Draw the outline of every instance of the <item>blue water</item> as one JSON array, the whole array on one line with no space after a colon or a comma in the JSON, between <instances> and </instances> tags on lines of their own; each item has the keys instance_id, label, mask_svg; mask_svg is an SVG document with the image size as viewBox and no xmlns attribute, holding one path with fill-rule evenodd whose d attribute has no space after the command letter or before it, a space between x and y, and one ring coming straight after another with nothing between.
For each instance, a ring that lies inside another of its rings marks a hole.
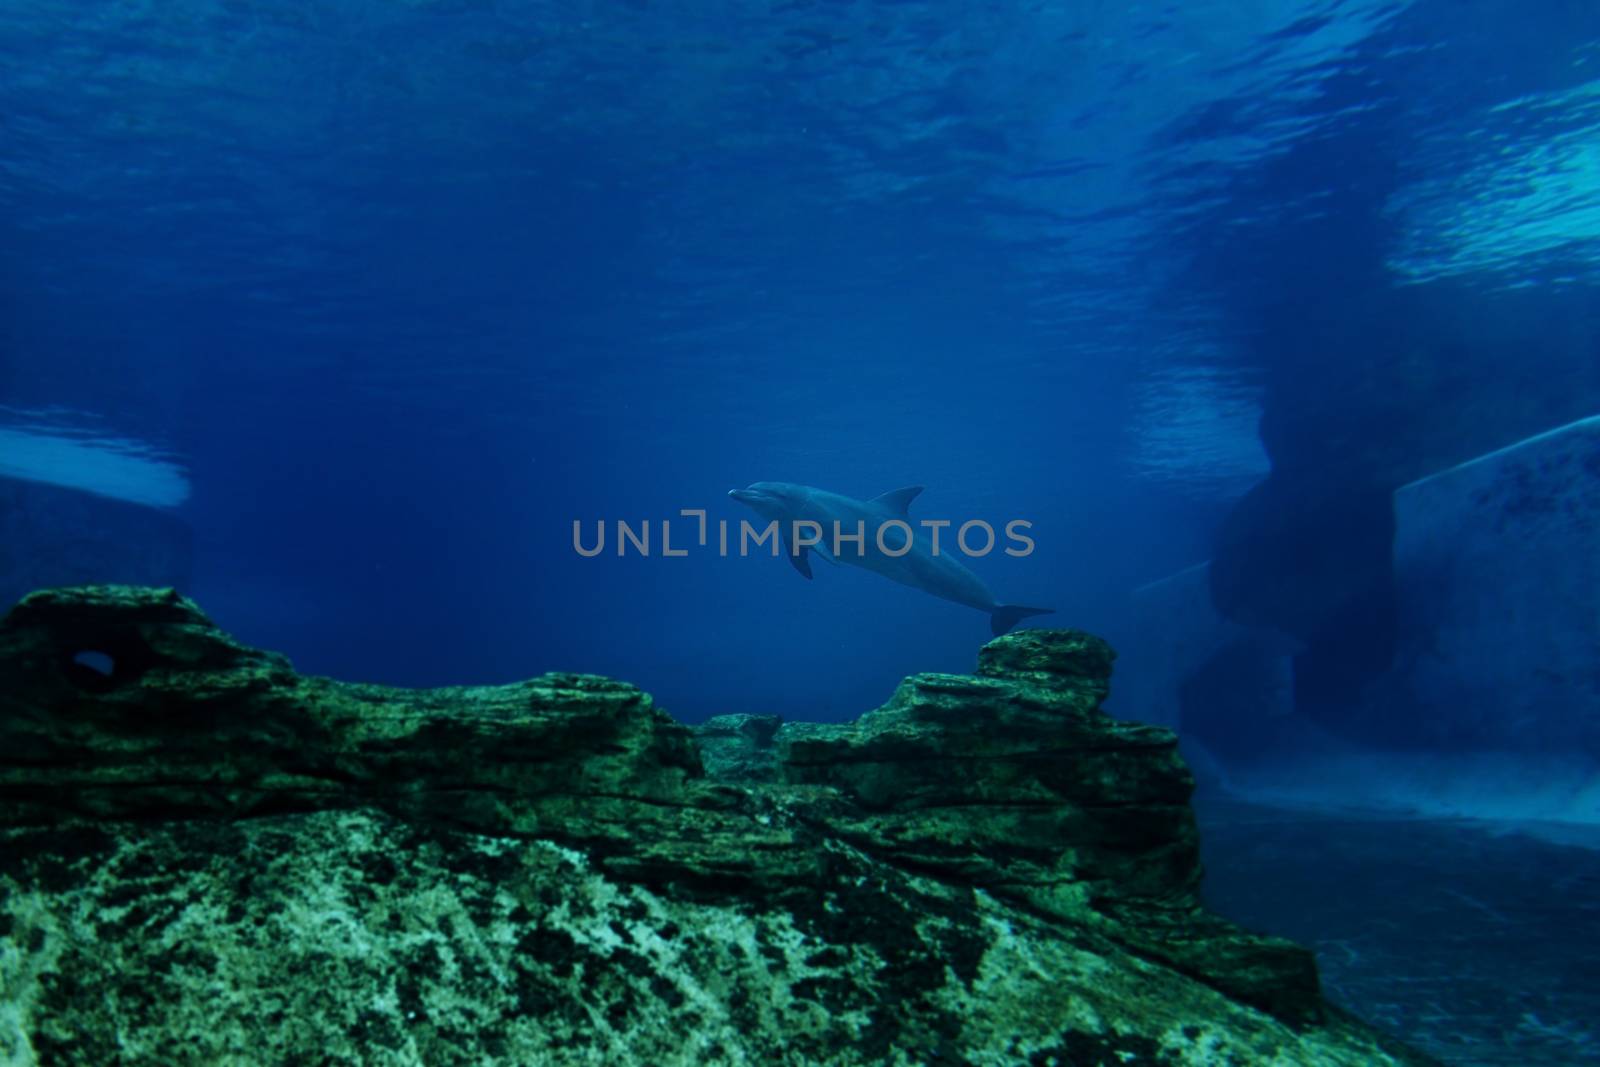
<instances>
[{"instance_id":1,"label":"blue water","mask_svg":"<svg viewBox=\"0 0 1600 1067\"><path fill-rule=\"evenodd\" d=\"M1218 523L1270 462L1257 432L1264 396L1311 381L1287 419L1372 405L1352 350L1393 331L1381 319L1391 293L1423 287L1439 323L1478 306L1480 293L1536 288L1538 304L1505 331L1520 344L1552 315L1593 323L1600 217L1600 11L1591 3L1217 3L1171 5L747 4L132 1L80 8L20 1L0 12L0 397L16 424L43 410L79 413L182 464L193 492L175 509L194 531L191 593L243 639L285 650L304 671L408 684L504 680L562 667L637 680L683 719L739 709L842 718L876 704L907 671L966 668L986 631L981 615L845 570L806 583L773 559L579 559L569 547L572 519L659 519L696 506L737 521L727 490L763 478L810 483L858 496L923 483L922 516L1035 523L1036 554L974 564L1002 599L1056 606L1053 623L1114 632L1127 589L1206 558ZM1592 389L1592 334L1570 333L1539 349L1539 373ZM1521 355L1496 351L1445 402L1490 407ZM1453 462L1531 428L1514 420L1444 451ZM1339 336L1357 306L1369 328Z\"/></svg>"},{"instance_id":2,"label":"blue water","mask_svg":"<svg viewBox=\"0 0 1600 1067\"><path fill-rule=\"evenodd\" d=\"M1031 624L1077 626L1138 647L1132 591L1212 559L1209 592L1171 615L1173 633L1218 609L1282 652L1210 659L1155 714L1183 732L1204 779L1294 767L1337 739L1341 782L1480 809L1600 819L1600 694L1469 720L1380 688L1395 665L1427 661L1447 607L1398 609L1394 489L1600 411L1600 6L1592 0L1199 0L1179 4L866 2L537 3L520 0L11 0L0 16L0 587L158 578L178 584L227 629L315 674L408 685L503 682L553 670L595 671L638 683L683 721L742 710L841 721L876 706L911 671L968 671L989 631L985 615L853 569L820 565L809 583L780 558L660 555L660 520L688 545L697 507L713 522L750 516L725 493L761 479L805 483L860 497L918 484L917 518L1030 522L1034 553L968 561L1001 600L1056 608ZM1582 604L1597 601L1593 553L1539 548L1552 600L1505 619L1504 684L1536 674L1542 693L1581 694L1583 669L1545 665L1539 642L1582 656ZM1529 1003L1485 1028L1567 1048L1574 1063L1597 1048L1578 1008ZM572 522L653 522L652 556L574 553ZM1421 1033L1463 1006L1366 1004L1395 1028ZM1566 492L1568 546L1582 542L1593 483ZM1339 988L1363 989L1358 960L1409 958L1394 946L1334 966ZM1232 868L1216 885L1275 886L1265 864ZM1147 668L1126 656L1113 703ZM1290 686L1299 734L1273 716Z\"/></svg>"},{"instance_id":3,"label":"blue water","mask_svg":"<svg viewBox=\"0 0 1600 1067\"><path fill-rule=\"evenodd\" d=\"M0 13L0 398L17 424L43 409L81 414L182 464L193 493L176 508L196 540L189 591L245 640L286 650L303 670L410 685L512 679L559 667L634 679L683 719L749 708L831 719L875 705L907 671L967 668L986 630L980 615L850 571L807 583L772 559L580 560L569 547L572 519L659 519L696 506L737 521L727 490L763 478L811 483L857 496L923 483L922 516L1035 523L1036 554L974 564L1002 599L1057 607L1052 623L1113 631L1128 588L1201 560L1231 503L1269 468L1256 426L1274 382L1315 380L1320 403L1361 406L1345 343L1326 327L1402 288L1433 285L1441 321L1488 290L1537 287L1545 304L1592 321L1600 228L1600 10L1589 4L1310 2L982 6L955 3L543 4L488 0L132 1L79 7L16 1ZM1595 354L1579 341L1546 354L1552 374L1572 374ZM1462 404L1495 403L1489 377L1467 385Z\"/></svg>"}]
</instances>

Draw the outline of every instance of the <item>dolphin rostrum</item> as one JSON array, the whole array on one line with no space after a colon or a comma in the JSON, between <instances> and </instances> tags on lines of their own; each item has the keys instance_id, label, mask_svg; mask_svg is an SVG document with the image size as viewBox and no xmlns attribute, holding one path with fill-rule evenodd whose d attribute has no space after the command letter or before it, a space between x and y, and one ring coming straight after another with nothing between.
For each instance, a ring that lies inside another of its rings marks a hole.
<instances>
[{"instance_id":1,"label":"dolphin rostrum","mask_svg":"<svg viewBox=\"0 0 1600 1067\"><path fill-rule=\"evenodd\" d=\"M1004 634L1025 617L1051 613L1053 609L1000 604L980 579L958 561L952 537L940 546L937 526L913 524L907 507L922 490L921 486L901 488L865 501L794 483L762 481L727 495L749 506L765 519L776 520L786 552L795 568L808 580L812 575L808 554L813 551L831 561L856 565L900 583L989 614L994 635Z\"/></svg>"}]
</instances>

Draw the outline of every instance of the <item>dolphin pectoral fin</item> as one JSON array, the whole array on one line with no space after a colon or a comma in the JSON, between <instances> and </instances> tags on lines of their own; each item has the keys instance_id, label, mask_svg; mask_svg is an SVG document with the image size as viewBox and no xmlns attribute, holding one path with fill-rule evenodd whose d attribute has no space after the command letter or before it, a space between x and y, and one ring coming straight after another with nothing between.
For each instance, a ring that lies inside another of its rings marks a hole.
<instances>
[{"instance_id":1,"label":"dolphin pectoral fin","mask_svg":"<svg viewBox=\"0 0 1600 1067\"><path fill-rule=\"evenodd\" d=\"M1046 609L1016 605L999 605L991 610L991 630L996 637L1006 634L1022 619L1033 616L1053 613L1053 609Z\"/></svg>"},{"instance_id":2,"label":"dolphin pectoral fin","mask_svg":"<svg viewBox=\"0 0 1600 1067\"><path fill-rule=\"evenodd\" d=\"M807 546L802 546L796 551L792 550L785 543L785 552L795 569L805 578L809 580L813 577Z\"/></svg>"},{"instance_id":3,"label":"dolphin pectoral fin","mask_svg":"<svg viewBox=\"0 0 1600 1067\"><path fill-rule=\"evenodd\" d=\"M898 516L908 516L909 505L923 490L924 486L909 486L889 491L872 498L871 503L880 504L892 513Z\"/></svg>"}]
</instances>

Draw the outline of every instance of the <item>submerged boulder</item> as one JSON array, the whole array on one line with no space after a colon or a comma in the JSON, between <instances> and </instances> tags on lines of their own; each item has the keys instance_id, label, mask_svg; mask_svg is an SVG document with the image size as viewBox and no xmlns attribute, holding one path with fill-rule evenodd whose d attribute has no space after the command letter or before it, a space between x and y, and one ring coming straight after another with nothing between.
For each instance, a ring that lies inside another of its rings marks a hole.
<instances>
[{"instance_id":1,"label":"submerged boulder","mask_svg":"<svg viewBox=\"0 0 1600 1067\"><path fill-rule=\"evenodd\" d=\"M990 643L974 676L913 675L885 707L844 725L782 723L770 716L729 717L689 730L628 684L560 673L509 686L406 690L301 677L280 657L238 645L172 590L89 586L30 595L0 625L0 1063L129 1063L1172 1064L1233 1063L1412 1064L1423 1060L1325 1004L1307 951L1236 928L1201 911L1190 779L1167 730L1114 721L1101 712L1113 654L1100 640L1078 632L1029 630Z\"/></svg>"}]
</instances>

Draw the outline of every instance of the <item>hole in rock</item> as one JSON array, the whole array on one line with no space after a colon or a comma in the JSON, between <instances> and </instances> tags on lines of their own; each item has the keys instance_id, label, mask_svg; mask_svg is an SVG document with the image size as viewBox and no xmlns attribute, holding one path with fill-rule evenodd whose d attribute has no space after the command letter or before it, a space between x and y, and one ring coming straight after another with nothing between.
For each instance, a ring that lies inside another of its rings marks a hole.
<instances>
[{"instance_id":1,"label":"hole in rock","mask_svg":"<svg viewBox=\"0 0 1600 1067\"><path fill-rule=\"evenodd\" d=\"M105 679L111 678L115 671L115 662L112 656L104 652L96 650L83 650L74 654L72 658L73 664L87 669Z\"/></svg>"}]
</instances>

